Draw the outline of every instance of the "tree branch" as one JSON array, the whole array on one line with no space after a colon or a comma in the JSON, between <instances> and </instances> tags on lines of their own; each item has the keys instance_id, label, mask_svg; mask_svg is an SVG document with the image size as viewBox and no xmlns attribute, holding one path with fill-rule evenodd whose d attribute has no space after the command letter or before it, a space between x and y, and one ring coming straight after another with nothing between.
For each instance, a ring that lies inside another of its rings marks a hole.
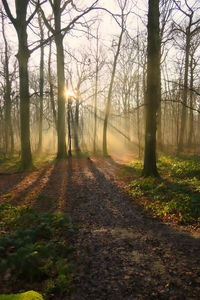
<instances>
[{"instance_id":1,"label":"tree branch","mask_svg":"<svg viewBox=\"0 0 200 300\"><path fill-rule=\"evenodd\" d=\"M15 27L16 29L16 20L12 15L10 9L8 5L7 0L2 0L4 6L5 12L6 10L7 16L8 16L10 20L13 24Z\"/></svg>"}]
</instances>

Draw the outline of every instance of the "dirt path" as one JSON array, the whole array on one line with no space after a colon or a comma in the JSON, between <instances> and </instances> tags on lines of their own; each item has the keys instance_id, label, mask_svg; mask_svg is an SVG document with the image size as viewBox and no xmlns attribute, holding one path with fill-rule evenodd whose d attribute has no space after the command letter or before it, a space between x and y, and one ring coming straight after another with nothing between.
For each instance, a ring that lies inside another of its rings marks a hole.
<instances>
[{"instance_id":1,"label":"dirt path","mask_svg":"<svg viewBox=\"0 0 200 300\"><path fill-rule=\"evenodd\" d=\"M110 159L102 160L72 159L33 173L18 176L12 175L2 178L4 183L0 185L2 193L6 191L12 193L11 199L23 203L30 203L42 210L51 209L51 210L60 209L70 214L73 220L80 223L80 230L75 234L73 241L76 248L75 255L77 268L74 280L75 288L70 300L83 300L158 299L200 299L200 282L198 276L200 269L200 238L176 230L156 220L146 216L138 206L123 191L120 186L122 183L116 174L117 164ZM38 198L37 194L45 194L52 200L47 203Z\"/></svg>"}]
</instances>

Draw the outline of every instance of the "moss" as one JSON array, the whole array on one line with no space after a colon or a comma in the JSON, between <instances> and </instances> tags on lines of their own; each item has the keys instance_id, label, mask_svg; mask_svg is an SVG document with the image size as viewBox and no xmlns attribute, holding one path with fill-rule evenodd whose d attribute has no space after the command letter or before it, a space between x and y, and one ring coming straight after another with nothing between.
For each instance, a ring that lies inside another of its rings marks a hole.
<instances>
[{"instance_id":1,"label":"moss","mask_svg":"<svg viewBox=\"0 0 200 300\"><path fill-rule=\"evenodd\" d=\"M4 294L0 295L0 300L43 300L43 296L40 294L34 291L28 291L28 292L17 294L12 294L8 295Z\"/></svg>"}]
</instances>

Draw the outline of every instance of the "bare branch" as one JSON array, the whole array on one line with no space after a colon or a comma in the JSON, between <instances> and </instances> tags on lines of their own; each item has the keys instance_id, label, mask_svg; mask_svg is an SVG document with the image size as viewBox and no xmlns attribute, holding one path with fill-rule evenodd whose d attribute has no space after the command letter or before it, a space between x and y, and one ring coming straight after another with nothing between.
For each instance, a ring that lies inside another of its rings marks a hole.
<instances>
[{"instance_id":1,"label":"bare branch","mask_svg":"<svg viewBox=\"0 0 200 300\"><path fill-rule=\"evenodd\" d=\"M160 100L163 102L168 102L177 103L181 104L187 108L188 108L199 113L200 113L200 110L194 108L184 103L183 101L170 99L166 99L164 100Z\"/></svg>"},{"instance_id":2,"label":"bare branch","mask_svg":"<svg viewBox=\"0 0 200 300\"><path fill-rule=\"evenodd\" d=\"M13 23L13 24L16 28L16 20L12 15L10 9L8 5L7 0L2 0L4 6L5 12L6 10L7 15L12 23Z\"/></svg>"}]
</instances>

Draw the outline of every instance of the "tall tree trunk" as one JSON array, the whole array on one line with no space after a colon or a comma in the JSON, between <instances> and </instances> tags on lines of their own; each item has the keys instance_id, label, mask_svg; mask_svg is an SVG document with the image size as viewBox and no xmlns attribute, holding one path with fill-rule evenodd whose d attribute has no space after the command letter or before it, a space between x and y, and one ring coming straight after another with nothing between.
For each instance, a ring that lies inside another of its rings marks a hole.
<instances>
[{"instance_id":1,"label":"tall tree trunk","mask_svg":"<svg viewBox=\"0 0 200 300\"><path fill-rule=\"evenodd\" d=\"M5 93L4 97L5 101L5 154L7 155L8 153L12 155L14 151L14 140L12 127L11 114L11 81L9 71L9 58L8 54L9 48L8 50L8 45L5 33L4 19L3 12L2 15L2 32L4 41L5 49L4 73L5 79Z\"/></svg>"},{"instance_id":2,"label":"tall tree trunk","mask_svg":"<svg viewBox=\"0 0 200 300\"><path fill-rule=\"evenodd\" d=\"M139 160L141 157L141 144L140 139L141 141L140 130L140 112L139 105L140 103L139 98L139 94L140 84L139 86L140 78L140 72L139 55L139 33L138 31L137 38L137 64L138 62L137 71L137 77L136 90L136 94L137 110L137 130L138 146L138 152Z\"/></svg>"},{"instance_id":3,"label":"tall tree trunk","mask_svg":"<svg viewBox=\"0 0 200 300\"><path fill-rule=\"evenodd\" d=\"M103 155L108 155L107 144L107 133L108 121L111 105L112 92L114 80L116 69L118 56L119 56L122 39L122 38L124 31L124 16L122 13L122 25L121 32L119 38L116 52L114 58L113 66L109 88L107 100L105 112L104 124L103 129Z\"/></svg>"},{"instance_id":4,"label":"tall tree trunk","mask_svg":"<svg viewBox=\"0 0 200 300\"><path fill-rule=\"evenodd\" d=\"M71 99L69 96L68 101L67 110L67 114L68 130L68 156L71 157L72 155L72 151L71 142L72 138L71 137L71 118L72 114L71 109Z\"/></svg>"},{"instance_id":5,"label":"tall tree trunk","mask_svg":"<svg viewBox=\"0 0 200 300\"><path fill-rule=\"evenodd\" d=\"M76 154L80 154L79 139L79 92L77 95L76 101L75 112L74 129L74 147Z\"/></svg>"},{"instance_id":6,"label":"tall tree trunk","mask_svg":"<svg viewBox=\"0 0 200 300\"><path fill-rule=\"evenodd\" d=\"M94 155L96 152L96 143L97 127L97 99L98 87L98 83L99 67L99 41L98 30L97 32L97 43L96 48L97 46L96 53L96 65L95 82L95 89L94 106L94 130L93 145L93 149Z\"/></svg>"},{"instance_id":7,"label":"tall tree trunk","mask_svg":"<svg viewBox=\"0 0 200 300\"><path fill-rule=\"evenodd\" d=\"M156 115L160 98L159 100L160 92L160 81L159 77L160 71L160 47L159 24L159 0L149 0L148 23L148 49L147 47L148 55L147 80L147 92L146 115L146 120L145 143L144 163L143 174L145 176L158 176L158 173L156 163L156 126L157 124Z\"/></svg>"},{"instance_id":8,"label":"tall tree trunk","mask_svg":"<svg viewBox=\"0 0 200 300\"><path fill-rule=\"evenodd\" d=\"M21 164L23 169L26 169L32 166L32 158L30 142L30 135L29 112L30 101L29 92L28 64L30 53L28 48L27 39L27 34L26 30L29 22L26 19L27 8L29 0L15 0L16 10L16 18L13 17L9 8L7 1L3 0L3 4L7 14L9 18L13 24L16 30L18 37L18 52L16 56L18 60L19 66L19 74L20 96L20 123L21 129L20 127L21 133ZM32 16L35 14L33 12ZM29 21L31 20L29 17Z\"/></svg>"},{"instance_id":9,"label":"tall tree trunk","mask_svg":"<svg viewBox=\"0 0 200 300\"><path fill-rule=\"evenodd\" d=\"M158 99L159 99L157 114L157 149L161 151L162 151L162 124L161 122L162 118L161 101L161 70L159 73L159 89L158 93L159 93Z\"/></svg>"},{"instance_id":10,"label":"tall tree trunk","mask_svg":"<svg viewBox=\"0 0 200 300\"><path fill-rule=\"evenodd\" d=\"M179 153L183 151L184 139L185 130L186 126L186 110L188 91L188 76L189 62L190 44L190 26L188 26L186 30L186 39L185 58L185 63L184 78L183 97L183 102L181 116L180 134L179 139L178 147L177 152Z\"/></svg>"},{"instance_id":11,"label":"tall tree trunk","mask_svg":"<svg viewBox=\"0 0 200 300\"><path fill-rule=\"evenodd\" d=\"M17 57L19 64L19 72L20 84L19 82L20 90L20 119L21 141L21 156L22 166L24 169L28 168L32 166L32 159L30 141L30 127L29 118L30 110L29 105L30 107L29 100L29 88L28 67L28 63L29 55L28 48L21 43L19 37L19 45L20 43L19 50L17 56Z\"/></svg>"},{"instance_id":12,"label":"tall tree trunk","mask_svg":"<svg viewBox=\"0 0 200 300\"><path fill-rule=\"evenodd\" d=\"M63 39L61 35L55 37L56 46L57 50L57 67L58 87L58 121L57 119L58 125L58 147L57 158L66 158L67 154L66 149L66 141L65 120L65 103L66 101L64 91L65 91L65 87L64 66L64 59L63 42L62 44Z\"/></svg>"},{"instance_id":13,"label":"tall tree trunk","mask_svg":"<svg viewBox=\"0 0 200 300\"><path fill-rule=\"evenodd\" d=\"M188 141L188 145L189 149L191 147L193 142L194 142L194 116L193 111L194 110L190 109L189 116L189 130ZM193 108L193 91L194 75L193 58L193 56L191 56L190 67L190 95L189 93L190 99L190 107Z\"/></svg>"},{"instance_id":14,"label":"tall tree trunk","mask_svg":"<svg viewBox=\"0 0 200 300\"><path fill-rule=\"evenodd\" d=\"M63 40L63 36L61 32L61 1L56 1L54 0L54 4L53 8L55 21L55 40L57 52L57 69L58 91L58 118L57 122L58 126L58 145L57 158L62 159L62 158L66 158L67 154L66 143L66 139L65 118L65 104L66 100L65 93L65 86L64 65L64 59Z\"/></svg>"},{"instance_id":15,"label":"tall tree trunk","mask_svg":"<svg viewBox=\"0 0 200 300\"><path fill-rule=\"evenodd\" d=\"M137 130L138 146L138 155L140 159L141 157L141 146L140 139L141 141L140 132L140 117L139 102L139 64L138 67L138 73L136 87L136 97L137 101L136 99L137 103Z\"/></svg>"},{"instance_id":16,"label":"tall tree trunk","mask_svg":"<svg viewBox=\"0 0 200 300\"><path fill-rule=\"evenodd\" d=\"M48 66L48 77L49 81L50 97L50 101L52 110L53 118L56 130L57 130L57 117L55 105L54 94L53 80L52 76L51 67L51 62L52 46L52 41L50 41L49 49Z\"/></svg>"},{"instance_id":17,"label":"tall tree trunk","mask_svg":"<svg viewBox=\"0 0 200 300\"><path fill-rule=\"evenodd\" d=\"M43 138L42 134L43 124L43 102L44 84L44 46L42 45L40 49L40 83L39 87L40 99L40 104L39 123L39 138L38 149L38 153L41 153L42 151ZM38 15L38 19L39 23L40 33L41 43L43 42L44 38L44 34L41 17L39 13Z\"/></svg>"}]
</instances>

